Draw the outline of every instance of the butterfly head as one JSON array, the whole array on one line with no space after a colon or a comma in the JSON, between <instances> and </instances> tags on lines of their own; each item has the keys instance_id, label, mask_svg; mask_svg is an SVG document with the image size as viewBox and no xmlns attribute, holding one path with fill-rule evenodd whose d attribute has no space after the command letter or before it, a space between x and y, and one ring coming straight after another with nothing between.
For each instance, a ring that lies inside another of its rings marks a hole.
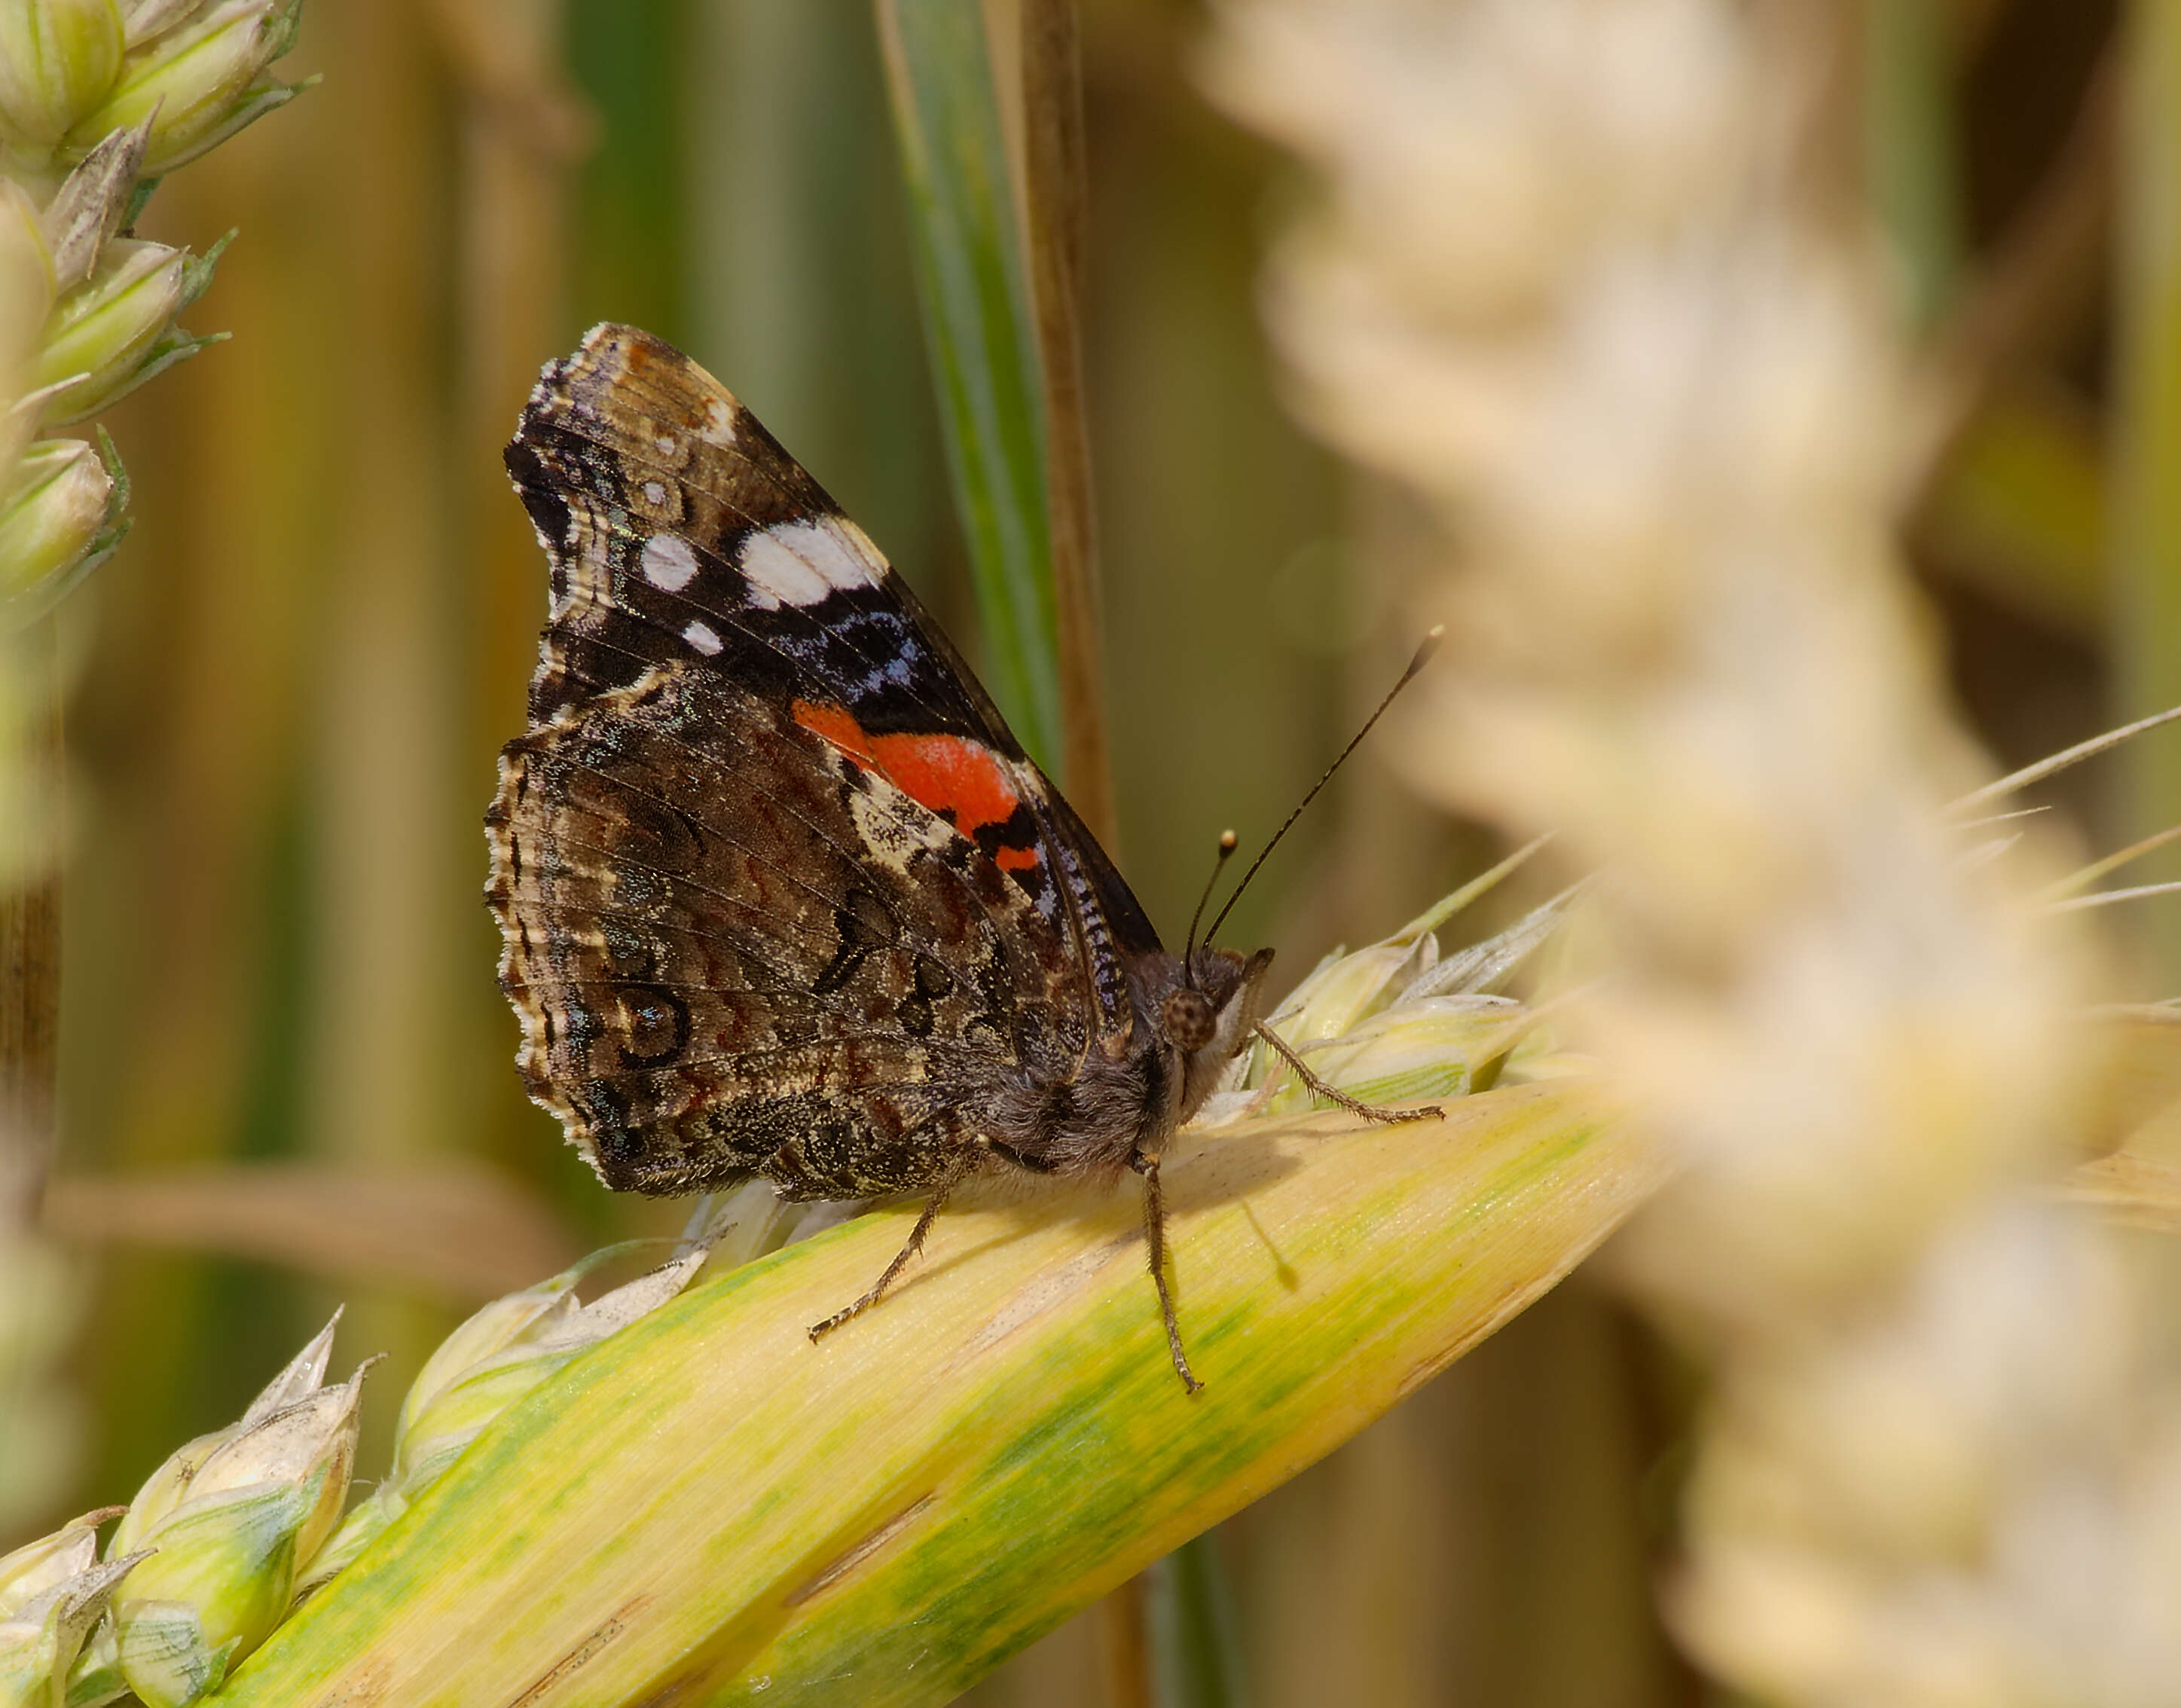
<instances>
[{"instance_id":1,"label":"butterfly head","mask_svg":"<svg viewBox=\"0 0 2181 1708\"><path fill-rule=\"evenodd\" d=\"M1157 1005L1159 1031L1184 1067L1180 1118L1185 1119L1201 1104L1249 1034L1259 1012L1260 990L1273 953L1268 948L1247 955L1234 950L1202 946L1194 950L1185 965L1177 958L1171 963L1171 984Z\"/></svg>"}]
</instances>

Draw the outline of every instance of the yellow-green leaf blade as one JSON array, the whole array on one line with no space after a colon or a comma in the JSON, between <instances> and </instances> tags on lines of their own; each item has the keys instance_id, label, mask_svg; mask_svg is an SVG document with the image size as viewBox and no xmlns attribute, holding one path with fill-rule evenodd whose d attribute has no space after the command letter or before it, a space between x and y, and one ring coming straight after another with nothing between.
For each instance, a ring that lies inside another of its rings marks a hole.
<instances>
[{"instance_id":1,"label":"yellow-green leaf blade","mask_svg":"<svg viewBox=\"0 0 2181 1708\"><path fill-rule=\"evenodd\" d=\"M1659 1160L1593 1081L1562 1081L1466 1099L1445 1123L1359 1127L1328 1115L1250 1123L1186 1141L1168 1167L1182 1320L1206 1392L1185 1397L1166 1360L1130 1190L947 1215L899 1294L815 1347L804 1327L865 1287L907 1230L907 1213L873 1216L704 1285L580 1359L492 1428L447 1478L267 1645L218 1700L232 1704L705 1703L937 1704L1090 1599L1335 1446L1557 1280L1656 1183Z\"/></svg>"}]
</instances>

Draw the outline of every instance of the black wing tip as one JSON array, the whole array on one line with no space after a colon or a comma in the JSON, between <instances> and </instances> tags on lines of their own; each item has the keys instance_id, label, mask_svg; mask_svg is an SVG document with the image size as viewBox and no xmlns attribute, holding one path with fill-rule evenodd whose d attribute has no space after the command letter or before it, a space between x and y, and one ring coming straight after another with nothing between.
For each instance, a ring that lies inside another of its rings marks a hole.
<instances>
[{"instance_id":1,"label":"black wing tip","mask_svg":"<svg viewBox=\"0 0 2181 1708\"><path fill-rule=\"evenodd\" d=\"M544 478L542 463L531 441L530 428L532 417L527 408L517 424L516 433L503 448L502 457L504 466L518 494L541 484Z\"/></svg>"}]
</instances>

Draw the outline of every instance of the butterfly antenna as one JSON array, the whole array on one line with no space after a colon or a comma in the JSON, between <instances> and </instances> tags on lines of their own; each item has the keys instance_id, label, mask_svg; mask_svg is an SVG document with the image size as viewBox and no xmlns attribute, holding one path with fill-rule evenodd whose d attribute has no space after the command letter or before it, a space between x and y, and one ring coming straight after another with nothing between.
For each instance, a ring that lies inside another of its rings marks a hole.
<instances>
[{"instance_id":1,"label":"butterfly antenna","mask_svg":"<svg viewBox=\"0 0 2181 1708\"><path fill-rule=\"evenodd\" d=\"M1213 871L1209 876L1190 920L1184 957L1184 987L1194 991L1193 956L1196 941L1196 931L1212 891L1228 860L1236 850L1239 840L1232 828L1222 832Z\"/></svg>"},{"instance_id":2,"label":"butterfly antenna","mask_svg":"<svg viewBox=\"0 0 2181 1708\"><path fill-rule=\"evenodd\" d=\"M1444 636L1444 626L1436 626L1429 630L1405 671L1358 731L1286 819L1254 860L1214 919L1203 940L1208 943L1217 937L1221 925L1273 852L1302 814L1345 762L1405 688L1424 667Z\"/></svg>"}]
</instances>

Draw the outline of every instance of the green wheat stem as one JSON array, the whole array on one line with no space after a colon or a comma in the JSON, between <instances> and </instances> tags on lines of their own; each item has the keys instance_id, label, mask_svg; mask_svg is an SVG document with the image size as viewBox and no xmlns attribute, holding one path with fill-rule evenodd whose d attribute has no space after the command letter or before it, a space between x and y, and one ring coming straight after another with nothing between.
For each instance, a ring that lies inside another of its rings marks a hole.
<instances>
[{"instance_id":1,"label":"green wheat stem","mask_svg":"<svg viewBox=\"0 0 2181 1708\"><path fill-rule=\"evenodd\" d=\"M2181 0L2144 0L2129 12L2122 146L2115 383L2118 401L2112 513L2110 631L2118 722L2181 702L2181 236L2172 212L2181 202ZM2181 819L2181 746L2156 740L2131 744L2120 760L2123 834L2140 837ZM2143 926L2169 986L2181 970L2181 916L2166 909L2146 915ZM2154 880L2174 876L2167 862L2156 861L2145 875Z\"/></svg>"},{"instance_id":2,"label":"green wheat stem","mask_svg":"<svg viewBox=\"0 0 2181 1708\"><path fill-rule=\"evenodd\" d=\"M1210 1534L1190 1539L1151 1568L1150 1636L1161 1708L1240 1708L1250 1700L1235 1623L1234 1596L1214 1537Z\"/></svg>"},{"instance_id":3,"label":"green wheat stem","mask_svg":"<svg viewBox=\"0 0 2181 1708\"><path fill-rule=\"evenodd\" d=\"M1901 268L1908 322L1920 330L1935 326L1952 302L1961 272L1963 248L1946 11L1933 0L1864 0L1864 156L1868 198Z\"/></svg>"},{"instance_id":4,"label":"green wheat stem","mask_svg":"<svg viewBox=\"0 0 2181 1708\"><path fill-rule=\"evenodd\" d=\"M1008 169L980 9L953 0L880 0L878 13L908 196L913 255L947 452L984 628L986 680L1026 750L1049 771L1059 775L1063 726L1040 373Z\"/></svg>"}]
</instances>

